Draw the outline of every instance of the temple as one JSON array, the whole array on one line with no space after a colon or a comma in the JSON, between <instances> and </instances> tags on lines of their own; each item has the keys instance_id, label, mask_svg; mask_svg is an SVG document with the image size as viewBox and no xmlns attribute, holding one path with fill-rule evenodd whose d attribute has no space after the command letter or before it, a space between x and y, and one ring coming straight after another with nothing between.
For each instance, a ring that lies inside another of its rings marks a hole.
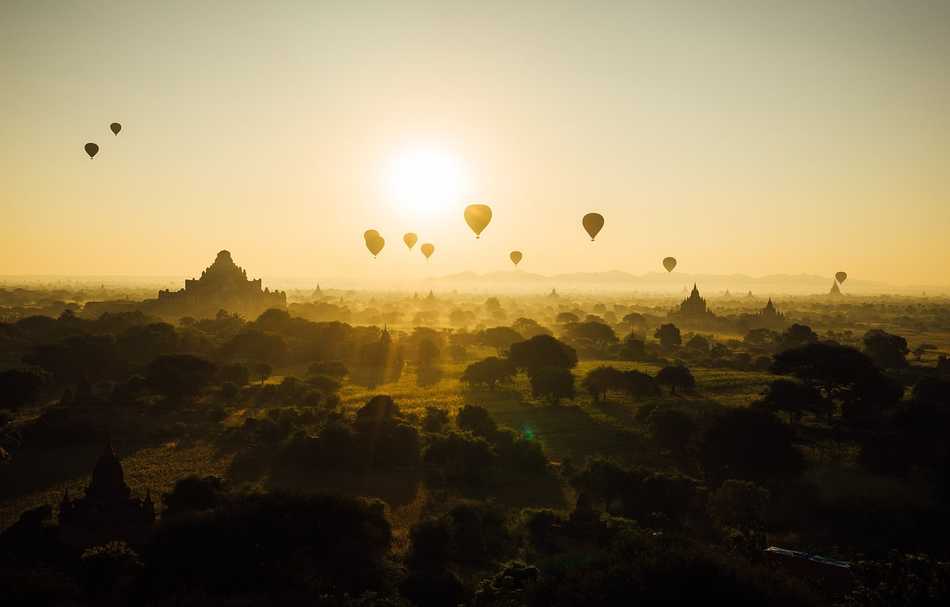
<instances>
[{"instance_id":1,"label":"temple","mask_svg":"<svg viewBox=\"0 0 950 607\"><path fill-rule=\"evenodd\" d=\"M681 302L678 310L671 311L669 316L682 321L702 321L715 319L715 315L708 309L706 300L700 294L695 283L688 297Z\"/></svg>"},{"instance_id":2,"label":"temple","mask_svg":"<svg viewBox=\"0 0 950 607\"><path fill-rule=\"evenodd\" d=\"M835 281L832 286L828 295L834 297L841 296L842 294L839 288L837 281Z\"/></svg>"},{"instance_id":3,"label":"temple","mask_svg":"<svg viewBox=\"0 0 950 607\"><path fill-rule=\"evenodd\" d=\"M212 317L221 309L254 319L269 308L286 308L286 293L281 291L271 291L267 288L263 288L261 279L248 279L246 270L235 264L229 251L223 250L218 253L212 265L203 271L200 278L186 280L184 289L174 292L167 290L160 291L157 299L146 302L146 311L161 316L179 317L183 316L204 317Z\"/></svg>"},{"instance_id":4,"label":"temple","mask_svg":"<svg viewBox=\"0 0 950 607\"><path fill-rule=\"evenodd\" d=\"M745 315L742 319L743 323L746 328L762 328L778 330L784 328L787 324L786 318L784 314L778 311L770 297L767 303L762 310L754 314Z\"/></svg>"},{"instance_id":5,"label":"temple","mask_svg":"<svg viewBox=\"0 0 950 607\"><path fill-rule=\"evenodd\" d=\"M704 328L708 329L714 327L723 320L708 309L707 302L700 294L695 283L692 290L686 298L680 303L679 307L672 310L668 313L668 318L674 322L679 326L684 326L694 328Z\"/></svg>"},{"instance_id":6,"label":"temple","mask_svg":"<svg viewBox=\"0 0 950 607\"><path fill-rule=\"evenodd\" d=\"M91 481L87 487L83 497L71 498L67 489L59 505L59 523L61 538L66 544L80 548L104 544L111 541L125 541L131 544L142 544L147 540L155 519L155 510L149 491L143 500L132 496L130 487L125 483L122 466L111 445L108 441L94 468Z\"/></svg>"}]
</instances>

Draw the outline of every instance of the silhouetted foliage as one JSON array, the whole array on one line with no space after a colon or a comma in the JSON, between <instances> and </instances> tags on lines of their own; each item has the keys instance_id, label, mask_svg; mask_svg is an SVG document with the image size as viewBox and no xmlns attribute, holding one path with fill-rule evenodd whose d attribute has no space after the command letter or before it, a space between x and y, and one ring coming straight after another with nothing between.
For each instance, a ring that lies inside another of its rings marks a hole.
<instances>
[{"instance_id":1,"label":"silhouetted foliage","mask_svg":"<svg viewBox=\"0 0 950 607\"><path fill-rule=\"evenodd\" d=\"M874 363L884 369L896 369L903 368L908 365L906 357L909 352L906 340L902 337L888 333L879 329L872 329L865 334L863 338L864 350Z\"/></svg>"},{"instance_id":2,"label":"silhouetted foliage","mask_svg":"<svg viewBox=\"0 0 950 607\"><path fill-rule=\"evenodd\" d=\"M752 408L739 409L728 409L718 414L712 419L701 440L701 460L707 479L717 482L730 478L754 481L761 484L776 482L799 475L803 467L802 454L793 446L791 430L770 412Z\"/></svg>"},{"instance_id":3,"label":"silhouetted foliage","mask_svg":"<svg viewBox=\"0 0 950 607\"><path fill-rule=\"evenodd\" d=\"M678 365L668 366L663 368L657 373L656 380L657 384L670 387L671 393L675 395L677 388L688 391L695 387L695 379L687 367Z\"/></svg>"},{"instance_id":4,"label":"silhouetted foliage","mask_svg":"<svg viewBox=\"0 0 950 607\"><path fill-rule=\"evenodd\" d=\"M654 336L659 340L661 348L667 351L672 350L680 346L682 342L680 331L673 323L666 323L659 326L656 330Z\"/></svg>"},{"instance_id":5,"label":"silhouetted foliage","mask_svg":"<svg viewBox=\"0 0 950 607\"><path fill-rule=\"evenodd\" d=\"M484 385L491 390L495 389L498 383L510 382L516 374L517 370L510 360L493 357L489 357L475 363L470 364L464 371L460 380L471 385Z\"/></svg>"},{"instance_id":6,"label":"silhouetted foliage","mask_svg":"<svg viewBox=\"0 0 950 607\"><path fill-rule=\"evenodd\" d=\"M588 372L582 381L581 385L589 393L595 401L606 400L609 390L624 390L627 386L626 378L622 372L613 367L607 366L600 366Z\"/></svg>"},{"instance_id":7,"label":"silhouetted foliage","mask_svg":"<svg viewBox=\"0 0 950 607\"><path fill-rule=\"evenodd\" d=\"M215 366L208 361L192 355L183 354L181 355L166 355L158 357L148 365L146 376L148 383L152 389L170 398L194 396L202 391L214 379L216 372Z\"/></svg>"},{"instance_id":8,"label":"silhouetted foliage","mask_svg":"<svg viewBox=\"0 0 950 607\"><path fill-rule=\"evenodd\" d=\"M12 369L0 372L0 408L17 409L23 406L36 402L42 388L47 380L46 374L38 371L27 369Z\"/></svg>"},{"instance_id":9,"label":"silhouetted foliage","mask_svg":"<svg viewBox=\"0 0 950 607\"><path fill-rule=\"evenodd\" d=\"M577 355L574 349L549 335L539 335L525 341L513 344L510 348L509 359L518 369L526 370L529 375L533 375L541 369L550 368L571 369L577 365Z\"/></svg>"},{"instance_id":10,"label":"silhouetted foliage","mask_svg":"<svg viewBox=\"0 0 950 607\"><path fill-rule=\"evenodd\" d=\"M532 395L537 398L544 398L553 404L558 404L561 399L573 399L575 395L574 376L568 369L560 367L548 367L535 370L530 377Z\"/></svg>"}]
</instances>

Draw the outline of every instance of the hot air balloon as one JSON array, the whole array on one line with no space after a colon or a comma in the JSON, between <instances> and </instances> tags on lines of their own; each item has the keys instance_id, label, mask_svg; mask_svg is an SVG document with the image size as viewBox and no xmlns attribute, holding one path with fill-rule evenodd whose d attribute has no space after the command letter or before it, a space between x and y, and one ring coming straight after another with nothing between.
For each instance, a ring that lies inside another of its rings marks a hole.
<instances>
[{"instance_id":1,"label":"hot air balloon","mask_svg":"<svg viewBox=\"0 0 950 607\"><path fill-rule=\"evenodd\" d=\"M512 251L510 254L510 258L516 267L521 260L522 260L523 256L522 252L518 251Z\"/></svg>"},{"instance_id":2,"label":"hot air balloon","mask_svg":"<svg viewBox=\"0 0 950 607\"><path fill-rule=\"evenodd\" d=\"M418 239L417 234L409 232L405 234L403 238L405 245L411 250L416 243Z\"/></svg>"},{"instance_id":3,"label":"hot air balloon","mask_svg":"<svg viewBox=\"0 0 950 607\"><path fill-rule=\"evenodd\" d=\"M668 272L672 272L672 270L676 267L677 263L676 259L672 257L667 257L663 259L662 263L664 267Z\"/></svg>"},{"instance_id":4,"label":"hot air balloon","mask_svg":"<svg viewBox=\"0 0 950 607\"><path fill-rule=\"evenodd\" d=\"M480 237L480 233L487 227L491 220L492 216L492 212L489 206L481 204L473 204L466 207L464 213L465 220L468 225L476 235L476 239Z\"/></svg>"},{"instance_id":5,"label":"hot air balloon","mask_svg":"<svg viewBox=\"0 0 950 607\"><path fill-rule=\"evenodd\" d=\"M375 258L383 248L385 243L385 240L375 232L375 230L368 231L365 239L367 248Z\"/></svg>"},{"instance_id":6,"label":"hot air balloon","mask_svg":"<svg viewBox=\"0 0 950 607\"><path fill-rule=\"evenodd\" d=\"M374 229L371 229L364 232L364 240L368 241L372 238L378 237L380 236L378 231Z\"/></svg>"},{"instance_id":7,"label":"hot air balloon","mask_svg":"<svg viewBox=\"0 0 950 607\"><path fill-rule=\"evenodd\" d=\"M594 241L595 237L602 230L605 221L603 216L598 213L588 213L583 218L582 223L584 228L590 236L592 241Z\"/></svg>"},{"instance_id":8,"label":"hot air balloon","mask_svg":"<svg viewBox=\"0 0 950 607\"><path fill-rule=\"evenodd\" d=\"M835 274L835 278L839 284L843 284L847 278L848 277L847 273L843 271L840 271Z\"/></svg>"},{"instance_id":9,"label":"hot air balloon","mask_svg":"<svg viewBox=\"0 0 950 607\"><path fill-rule=\"evenodd\" d=\"M428 243L424 243L426 244L421 245L420 249L423 255L428 259L433 253L435 249L434 245Z\"/></svg>"},{"instance_id":10,"label":"hot air balloon","mask_svg":"<svg viewBox=\"0 0 950 607\"><path fill-rule=\"evenodd\" d=\"M117 122L114 122L110 124L110 128L114 135L118 135L122 128L121 124Z\"/></svg>"},{"instance_id":11,"label":"hot air balloon","mask_svg":"<svg viewBox=\"0 0 950 607\"><path fill-rule=\"evenodd\" d=\"M84 148L85 152L89 155L90 159L93 159L96 154L97 154L99 150L99 146L95 143L90 142L85 144Z\"/></svg>"}]
</instances>

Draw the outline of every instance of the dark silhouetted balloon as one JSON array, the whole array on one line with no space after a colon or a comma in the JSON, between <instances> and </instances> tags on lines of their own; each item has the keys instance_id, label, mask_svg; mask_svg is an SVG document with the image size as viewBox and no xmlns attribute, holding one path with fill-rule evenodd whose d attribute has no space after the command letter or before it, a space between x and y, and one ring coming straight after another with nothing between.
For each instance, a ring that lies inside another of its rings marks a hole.
<instances>
[{"instance_id":1,"label":"dark silhouetted balloon","mask_svg":"<svg viewBox=\"0 0 950 607\"><path fill-rule=\"evenodd\" d=\"M510 254L510 258L516 267L521 260L522 260L523 256L522 252L518 251L512 251Z\"/></svg>"},{"instance_id":2,"label":"dark silhouetted balloon","mask_svg":"<svg viewBox=\"0 0 950 607\"><path fill-rule=\"evenodd\" d=\"M478 239L482 231L487 227L491 220L492 216L492 212L489 206L481 204L473 204L466 207L464 214L465 221L475 234Z\"/></svg>"},{"instance_id":3,"label":"dark silhouetted balloon","mask_svg":"<svg viewBox=\"0 0 950 607\"><path fill-rule=\"evenodd\" d=\"M672 272L672 270L676 267L677 263L676 259L672 257L667 257L663 259L662 263L664 267L668 272Z\"/></svg>"},{"instance_id":4,"label":"dark silhouetted balloon","mask_svg":"<svg viewBox=\"0 0 950 607\"><path fill-rule=\"evenodd\" d=\"M99 150L99 146L95 143L90 142L85 144L84 148L85 152L89 155L90 159L93 159L96 154L97 154Z\"/></svg>"},{"instance_id":5,"label":"dark silhouetted balloon","mask_svg":"<svg viewBox=\"0 0 950 607\"><path fill-rule=\"evenodd\" d=\"M847 273L843 271L840 271L835 274L835 278L839 284L843 284L847 278L848 277Z\"/></svg>"},{"instance_id":6,"label":"dark silhouetted balloon","mask_svg":"<svg viewBox=\"0 0 950 607\"><path fill-rule=\"evenodd\" d=\"M373 237L379 237L380 235L378 231L373 229L371 229L364 232L364 240L368 241Z\"/></svg>"},{"instance_id":7,"label":"dark silhouetted balloon","mask_svg":"<svg viewBox=\"0 0 950 607\"><path fill-rule=\"evenodd\" d=\"M604 217L598 213L588 213L583 218L582 222L583 226L593 241L598 233L600 232L604 225Z\"/></svg>"},{"instance_id":8,"label":"dark silhouetted balloon","mask_svg":"<svg viewBox=\"0 0 950 607\"><path fill-rule=\"evenodd\" d=\"M110 128L114 135L118 135L122 128L121 124L117 122L114 122L110 124Z\"/></svg>"},{"instance_id":9,"label":"dark silhouetted balloon","mask_svg":"<svg viewBox=\"0 0 950 607\"><path fill-rule=\"evenodd\" d=\"M434 244L426 243L421 245L420 249L422 253L427 259L433 254L435 249Z\"/></svg>"},{"instance_id":10,"label":"dark silhouetted balloon","mask_svg":"<svg viewBox=\"0 0 950 607\"><path fill-rule=\"evenodd\" d=\"M384 239L376 233L377 234L369 234L366 238L366 246L375 258L383 248L385 243ZM375 232L374 230L369 232Z\"/></svg>"},{"instance_id":11,"label":"dark silhouetted balloon","mask_svg":"<svg viewBox=\"0 0 950 607\"><path fill-rule=\"evenodd\" d=\"M405 245L411 250L416 243L418 239L417 234L409 232L405 234L403 238Z\"/></svg>"}]
</instances>

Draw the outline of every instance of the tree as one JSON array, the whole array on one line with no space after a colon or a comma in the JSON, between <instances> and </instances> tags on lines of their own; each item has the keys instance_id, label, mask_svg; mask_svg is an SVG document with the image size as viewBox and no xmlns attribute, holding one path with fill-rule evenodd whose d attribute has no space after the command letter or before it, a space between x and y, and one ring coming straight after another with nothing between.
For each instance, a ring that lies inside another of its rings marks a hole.
<instances>
[{"instance_id":1,"label":"tree","mask_svg":"<svg viewBox=\"0 0 950 607\"><path fill-rule=\"evenodd\" d=\"M758 404L771 411L782 411L787 412L795 423L799 423L803 414L807 413L827 415L831 413L833 408L831 403L813 386L799 382L783 379L779 379L770 383Z\"/></svg>"},{"instance_id":2,"label":"tree","mask_svg":"<svg viewBox=\"0 0 950 607\"><path fill-rule=\"evenodd\" d=\"M554 367L567 370L577 366L577 355L575 350L552 336L546 335L538 335L525 341L516 343L511 345L508 358L518 369L524 369L531 375L540 369Z\"/></svg>"},{"instance_id":3,"label":"tree","mask_svg":"<svg viewBox=\"0 0 950 607\"><path fill-rule=\"evenodd\" d=\"M622 360L638 361L647 359L646 350L646 344L636 333L631 333L625 338L621 347L619 355Z\"/></svg>"},{"instance_id":4,"label":"tree","mask_svg":"<svg viewBox=\"0 0 950 607\"><path fill-rule=\"evenodd\" d=\"M764 529L766 513L771 493L766 489L752 482L731 479L725 481L719 488L710 494L708 507L712 518L721 525L743 530L759 530Z\"/></svg>"},{"instance_id":5,"label":"tree","mask_svg":"<svg viewBox=\"0 0 950 607\"><path fill-rule=\"evenodd\" d=\"M813 344L818 342L818 336L809 326L795 323L788 327L781 335L779 339L779 347L783 350L800 347L809 344Z\"/></svg>"},{"instance_id":6,"label":"tree","mask_svg":"<svg viewBox=\"0 0 950 607\"><path fill-rule=\"evenodd\" d=\"M461 381L473 385L485 385L491 390L495 389L498 383L509 382L517 372L517 370L510 360L493 357L489 357L485 359L471 364L466 368L461 377Z\"/></svg>"},{"instance_id":7,"label":"tree","mask_svg":"<svg viewBox=\"0 0 950 607\"><path fill-rule=\"evenodd\" d=\"M909 352L906 339L900 336L888 333L880 329L872 329L863 336L864 351L874 362L879 367L885 369L900 369L908 366L906 357Z\"/></svg>"},{"instance_id":8,"label":"tree","mask_svg":"<svg viewBox=\"0 0 950 607\"><path fill-rule=\"evenodd\" d=\"M125 359L144 364L161 355L175 353L179 346L179 337L172 325L165 323L152 323L144 325L138 325L129 328L117 338L117 345L120 353Z\"/></svg>"},{"instance_id":9,"label":"tree","mask_svg":"<svg viewBox=\"0 0 950 607\"><path fill-rule=\"evenodd\" d=\"M704 354L708 353L710 348L710 344L709 340L701 335L695 335L687 341L686 348L691 351Z\"/></svg>"},{"instance_id":10,"label":"tree","mask_svg":"<svg viewBox=\"0 0 950 607\"><path fill-rule=\"evenodd\" d=\"M670 386L671 394L676 394L676 389L690 390L695 387L695 379L687 367L680 365L663 367L656 376L656 382L660 385Z\"/></svg>"},{"instance_id":11,"label":"tree","mask_svg":"<svg viewBox=\"0 0 950 607\"><path fill-rule=\"evenodd\" d=\"M426 406L425 415L422 421L422 428L425 432L434 433L440 433L444 431L449 422L449 416L446 410L441 408L430 406Z\"/></svg>"},{"instance_id":12,"label":"tree","mask_svg":"<svg viewBox=\"0 0 950 607\"><path fill-rule=\"evenodd\" d=\"M663 323L656 330L654 336L660 341L660 345L663 350L671 351L682 344L680 331L673 323Z\"/></svg>"},{"instance_id":13,"label":"tree","mask_svg":"<svg viewBox=\"0 0 950 607\"><path fill-rule=\"evenodd\" d=\"M555 321L559 324L563 324L574 323L579 322L580 318L575 314L571 312L560 312L556 317Z\"/></svg>"},{"instance_id":14,"label":"tree","mask_svg":"<svg viewBox=\"0 0 950 607\"><path fill-rule=\"evenodd\" d=\"M84 380L91 382L119 376L124 368L124 362L119 354L115 338L111 335L77 335L65 339L57 343L39 345L22 358L25 363L36 366L50 373L54 379L63 384L75 384Z\"/></svg>"},{"instance_id":15,"label":"tree","mask_svg":"<svg viewBox=\"0 0 950 607\"><path fill-rule=\"evenodd\" d=\"M651 411L647 418L647 424L656 443L662 448L680 455L685 454L697 431L697 426L692 417L684 412L664 406L660 406Z\"/></svg>"},{"instance_id":16,"label":"tree","mask_svg":"<svg viewBox=\"0 0 950 607\"><path fill-rule=\"evenodd\" d=\"M773 373L793 375L820 391L825 398L840 403L843 415L852 418L872 414L897 403L903 392L903 388L883 375L867 355L851 347L825 343L814 343L783 351L775 356L771 369Z\"/></svg>"},{"instance_id":17,"label":"tree","mask_svg":"<svg viewBox=\"0 0 950 607\"><path fill-rule=\"evenodd\" d=\"M260 378L261 386L271 375L273 370L271 366L265 362L258 362L253 367L254 375Z\"/></svg>"},{"instance_id":18,"label":"tree","mask_svg":"<svg viewBox=\"0 0 950 607\"><path fill-rule=\"evenodd\" d=\"M235 335L222 346L221 353L223 358L233 360L256 360L273 364L281 362L286 353L287 348L283 338L279 335L270 334L256 329L249 329Z\"/></svg>"},{"instance_id":19,"label":"tree","mask_svg":"<svg viewBox=\"0 0 950 607\"><path fill-rule=\"evenodd\" d=\"M660 396L660 389L656 379L645 373L635 370L628 370L623 373L624 377L624 388L633 400L644 398Z\"/></svg>"},{"instance_id":20,"label":"tree","mask_svg":"<svg viewBox=\"0 0 950 607\"><path fill-rule=\"evenodd\" d=\"M489 440L494 435L497 429L497 424L491 417L487 409L479 406L469 405L465 405L459 412L456 418L456 422L459 428L470 432L476 436L480 436Z\"/></svg>"},{"instance_id":21,"label":"tree","mask_svg":"<svg viewBox=\"0 0 950 607\"><path fill-rule=\"evenodd\" d=\"M537 398L543 397L548 399L553 404L558 404L561 398L573 399L575 395L574 380L573 374L567 368L557 367L547 367L535 371L530 377L532 395Z\"/></svg>"},{"instance_id":22,"label":"tree","mask_svg":"<svg viewBox=\"0 0 950 607\"><path fill-rule=\"evenodd\" d=\"M229 382L238 386L246 386L249 382L249 370L244 364L226 364L221 367L219 371L219 380L222 382Z\"/></svg>"},{"instance_id":23,"label":"tree","mask_svg":"<svg viewBox=\"0 0 950 607\"><path fill-rule=\"evenodd\" d=\"M626 388L626 383L624 373L615 368L610 366L600 366L587 373L582 381L581 385L591 395L595 402L607 399L607 394L609 390L622 390Z\"/></svg>"},{"instance_id":24,"label":"tree","mask_svg":"<svg viewBox=\"0 0 950 607\"><path fill-rule=\"evenodd\" d=\"M922 357L929 351L934 351L938 349L936 345L929 343L922 343L913 349L913 353L917 362L921 362Z\"/></svg>"},{"instance_id":25,"label":"tree","mask_svg":"<svg viewBox=\"0 0 950 607\"><path fill-rule=\"evenodd\" d=\"M193 475L189 475L176 481L171 492L162 494L162 502L165 507L163 514L163 519L191 513L213 510L223 504L226 499L226 493L223 480L219 477L209 476L203 478Z\"/></svg>"},{"instance_id":26,"label":"tree","mask_svg":"<svg viewBox=\"0 0 950 607\"><path fill-rule=\"evenodd\" d=\"M148 383L153 389L169 398L188 397L196 395L212 381L216 374L216 366L208 361L192 355L181 354L159 356L147 366L146 378Z\"/></svg>"},{"instance_id":27,"label":"tree","mask_svg":"<svg viewBox=\"0 0 950 607\"><path fill-rule=\"evenodd\" d=\"M522 317L515 320L512 324L512 328L526 339L539 335L552 335L551 331L534 320L529 318Z\"/></svg>"},{"instance_id":28,"label":"tree","mask_svg":"<svg viewBox=\"0 0 950 607\"><path fill-rule=\"evenodd\" d=\"M720 481L730 478L750 480L760 483L775 482L795 476L804 468L802 454L794 447L790 428L770 412L754 408L730 408L714 417L702 438L701 445L702 464L709 480Z\"/></svg>"},{"instance_id":29,"label":"tree","mask_svg":"<svg viewBox=\"0 0 950 607\"><path fill-rule=\"evenodd\" d=\"M417 366L424 369L428 369L433 367L437 364L441 354L439 347L430 339L422 339L418 345L416 362Z\"/></svg>"},{"instance_id":30,"label":"tree","mask_svg":"<svg viewBox=\"0 0 950 607\"><path fill-rule=\"evenodd\" d=\"M743 339L746 345L759 348L771 348L780 342L781 338L780 334L772 330L764 328L757 328L749 330Z\"/></svg>"},{"instance_id":31,"label":"tree","mask_svg":"<svg viewBox=\"0 0 950 607\"><path fill-rule=\"evenodd\" d=\"M332 377L340 381L349 374L348 370L342 362L338 361L319 361L310 365L307 371L308 375L319 375Z\"/></svg>"},{"instance_id":32,"label":"tree","mask_svg":"<svg viewBox=\"0 0 950 607\"><path fill-rule=\"evenodd\" d=\"M514 343L523 341L524 337L511 327L501 326L488 328L479 333L479 339L481 343L487 346L492 347L501 352L507 349Z\"/></svg>"},{"instance_id":33,"label":"tree","mask_svg":"<svg viewBox=\"0 0 950 607\"><path fill-rule=\"evenodd\" d=\"M40 371L21 369L11 369L0 373L0 408L16 409L22 406L34 403L47 379L46 374Z\"/></svg>"},{"instance_id":34,"label":"tree","mask_svg":"<svg viewBox=\"0 0 950 607\"><path fill-rule=\"evenodd\" d=\"M642 332L646 329L647 322L646 318L643 314L632 312L625 315L622 319L623 323L630 326L632 330L636 331L638 330Z\"/></svg>"},{"instance_id":35,"label":"tree","mask_svg":"<svg viewBox=\"0 0 950 607\"><path fill-rule=\"evenodd\" d=\"M566 341L573 342L580 346L585 344L589 344L595 349L603 349L613 344L617 343L618 339L612 328L602 322L596 321L586 321L582 322L568 323L564 328L562 336Z\"/></svg>"}]
</instances>

